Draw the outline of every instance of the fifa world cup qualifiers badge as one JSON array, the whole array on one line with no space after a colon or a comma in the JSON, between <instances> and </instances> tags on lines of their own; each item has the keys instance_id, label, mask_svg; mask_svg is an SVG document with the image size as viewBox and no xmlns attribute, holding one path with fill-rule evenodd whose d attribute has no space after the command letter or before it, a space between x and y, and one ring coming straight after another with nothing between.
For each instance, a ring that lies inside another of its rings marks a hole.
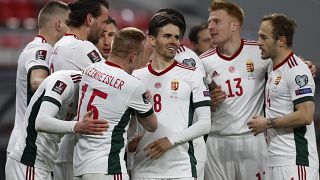
<instances>
[{"instance_id":1,"label":"fifa world cup qualifiers badge","mask_svg":"<svg viewBox=\"0 0 320 180\"><path fill-rule=\"evenodd\" d=\"M63 93L67 86L68 85L63 82L59 80L57 80L52 89L52 91L53 91L59 94L60 95Z\"/></svg>"}]
</instances>

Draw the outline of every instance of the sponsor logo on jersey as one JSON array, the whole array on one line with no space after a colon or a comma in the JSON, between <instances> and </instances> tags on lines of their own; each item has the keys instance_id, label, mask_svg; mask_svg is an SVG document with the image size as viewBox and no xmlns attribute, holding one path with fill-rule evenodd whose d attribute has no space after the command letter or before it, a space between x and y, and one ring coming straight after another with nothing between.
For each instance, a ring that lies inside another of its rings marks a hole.
<instances>
[{"instance_id":1,"label":"sponsor logo on jersey","mask_svg":"<svg viewBox=\"0 0 320 180\"><path fill-rule=\"evenodd\" d=\"M228 69L230 73L234 73L235 71L235 66L230 66Z\"/></svg>"},{"instance_id":2,"label":"sponsor logo on jersey","mask_svg":"<svg viewBox=\"0 0 320 180\"><path fill-rule=\"evenodd\" d=\"M247 72L253 72L254 70L254 65L252 60L250 59L246 61L246 66Z\"/></svg>"},{"instance_id":3,"label":"sponsor logo on jersey","mask_svg":"<svg viewBox=\"0 0 320 180\"><path fill-rule=\"evenodd\" d=\"M154 86L156 89L162 88L160 87L162 86L160 82L156 82Z\"/></svg>"},{"instance_id":4,"label":"sponsor logo on jersey","mask_svg":"<svg viewBox=\"0 0 320 180\"><path fill-rule=\"evenodd\" d=\"M171 90L176 91L178 90L179 86L179 82L176 80L172 80L171 85Z\"/></svg>"},{"instance_id":5,"label":"sponsor logo on jersey","mask_svg":"<svg viewBox=\"0 0 320 180\"><path fill-rule=\"evenodd\" d=\"M298 75L295 77L295 81L297 85L301 88L305 86L308 82L308 78L307 75L303 74L305 75Z\"/></svg>"},{"instance_id":6,"label":"sponsor logo on jersey","mask_svg":"<svg viewBox=\"0 0 320 180\"><path fill-rule=\"evenodd\" d=\"M145 104L149 104L150 100L151 100L152 96L149 90L147 90L143 95L142 93L142 97Z\"/></svg>"},{"instance_id":7,"label":"sponsor logo on jersey","mask_svg":"<svg viewBox=\"0 0 320 180\"><path fill-rule=\"evenodd\" d=\"M101 61L101 59L97 51L95 50L94 50L89 53L87 55L92 62L93 63Z\"/></svg>"},{"instance_id":8,"label":"sponsor logo on jersey","mask_svg":"<svg viewBox=\"0 0 320 180\"><path fill-rule=\"evenodd\" d=\"M196 61L192 58L188 59L184 59L182 63L189 66L194 67L196 66Z\"/></svg>"},{"instance_id":9,"label":"sponsor logo on jersey","mask_svg":"<svg viewBox=\"0 0 320 180\"><path fill-rule=\"evenodd\" d=\"M277 85L279 84L281 80L281 76L278 75L275 80L274 84Z\"/></svg>"},{"instance_id":10,"label":"sponsor logo on jersey","mask_svg":"<svg viewBox=\"0 0 320 180\"><path fill-rule=\"evenodd\" d=\"M216 77L221 75L216 71L214 71L211 76L211 78Z\"/></svg>"},{"instance_id":11,"label":"sponsor logo on jersey","mask_svg":"<svg viewBox=\"0 0 320 180\"><path fill-rule=\"evenodd\" d=\"M36 52L36 60L45 60L46 59L47 51L45 50L39 50L37 51Z\"/></svg>"},{"instance_id":12,"label":"sponsor logo on jersey","mask_svg":"<svg viewBox=\"0 0 320 180\"><path fill-rule=\"evenodd\" d=\"M297 96L300 95L312 93L312 89L310 88L305 88L301 89L295 90L295 93Z\"/></svg>"},{"instance_id":13,"label":"sponsor logo on jersey","mask_svg":"<svg viewBox=\"0 0 320 180\"><path fill-rule=\"evenodd\" d=\"M57 80L52 89L52 91L56 92L61 95L64 91L67 86L68 85L63 82L59 80Z\"/></svg>"}]
</instances>

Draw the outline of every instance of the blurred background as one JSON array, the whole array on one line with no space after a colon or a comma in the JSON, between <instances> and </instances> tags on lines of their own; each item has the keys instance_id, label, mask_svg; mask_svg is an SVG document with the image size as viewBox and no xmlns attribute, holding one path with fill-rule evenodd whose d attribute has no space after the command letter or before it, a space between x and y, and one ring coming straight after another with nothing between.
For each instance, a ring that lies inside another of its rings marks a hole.
<instances>
[{"instance_id":1,"label":"blurred background","mask_svg":"<svg viewBox=\"0 0 320 180\"><path fill-rule=\"evenodd\" d=\"M6 149L9 137L14 124L15 104L15 85L17 61L20 53L26 44L32 40L37 33L37 15L41 7L49 0L0 0L0 135L0 180L5 179L4 174L4 169L6 157ZM283 13L295 20L298 25L294 39L294 50L296 54L300 55L316 64L318 68L316 80L317 89L315 102L316 106L315 121L318 143L318 148L320 144L320 110L319 105L320 73L320 25L319 21L320 17L320 0L289 0L291 1L267 0L260 1L252 0L233 0L244 9L245 15L245 21L242 33L242 37L246 39L257 40L257 34L262 16L274 12ZM191 27L207 21L208 15L208 10L211 0L113 0L109 0L110 8L110 15L115 18L118 24L119 28L130 26L134 26L146 31L149 18L156 11L162 8L173 8L179 10L185 17L187 21L187 31L184 38L183 43L189 47L188 34ZM74 0L61 0L68 3Z\"/></svg>"}]
</instances>

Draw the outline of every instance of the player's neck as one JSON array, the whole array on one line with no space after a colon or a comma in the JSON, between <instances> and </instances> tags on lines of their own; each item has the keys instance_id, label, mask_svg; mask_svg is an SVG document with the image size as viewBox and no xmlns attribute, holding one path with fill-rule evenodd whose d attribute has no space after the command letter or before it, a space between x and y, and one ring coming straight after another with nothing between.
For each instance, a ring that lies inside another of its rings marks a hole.
<instances>
[{"instance_id":1,"label":"player's neck","mask_svg":"<svg viewBox=\"0 0 320 180\"><path fill-rule=\"evenodd\" d=\"M58 40L56 37L56 35L50 31L44 30L39 30L39 31L38 35L42 36L45 40L46 42L52 46L54 46L54 45Z\"/></svg>"},{"instance_id":2,"label":"player's neck","mask_svg":"<svg viewBox=\"0 0 320 180\"><path fill-rule=\"evenodd\" d=\"M151 64L153 70L157 71L161 71L166 69L170 66L171 66L174 61L174 59L164 59L166 58L156 53L153 53L153 56Z\"/></svg>"},{"instance_id":3,"label":"player's neck","mask_svg":"<svg viewBox=\"0 0 320 180\"><path fill-rule=\"evenodd\" d=\"M241 38L239 37L235 38L233 38L220 45L219 46L219 52L224 55L229 57L235 54L239 49L241 45Z\"/></svg>"},{"instance_id":4,"label":"player's neck","mask_svg":"<svg viewBox=\"0 0 320 180\"><path fill-rule=\"evenodd\" d=\"M292 51L293 50L289 48L285 48L285 49L278 50L278 51L274 57L271 57L271 59L273 63L273 65L274 67L278 65L286 59Z\"/></svg>"},{"instance_id":5,"label":"player's neck","mask_svg":"<svg viewBox=\"0 0 320 180\"><path fill-rule=\"evenodd\" d=\"M73 34L79 38L81 40L87 40L88 38L88 34L87 29L84 29L86 28L82 26L78 27L80 28L70 27L70 30L66 33L71 34Z\"/></svg>"}]
</instances>

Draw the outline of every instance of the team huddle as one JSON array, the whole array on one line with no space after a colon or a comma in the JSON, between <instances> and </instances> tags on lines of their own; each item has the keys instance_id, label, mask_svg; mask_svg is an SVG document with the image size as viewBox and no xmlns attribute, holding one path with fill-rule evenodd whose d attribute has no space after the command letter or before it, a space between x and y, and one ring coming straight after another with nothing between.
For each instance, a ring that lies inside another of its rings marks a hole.
<instances>
[{"instance_id":1,"label":"team huddle","mask_svg":"<svg viewBox=\"0 0 320 180\"><path fill-rule=\"evenodd\" d=\"M225 1L212 1L209 8L208 24L204 26L210 35L210 41L206 41L207 50L199 55L180 43L186 30L186 23L183 15L176 10L168 8L158 10L149 20L148 35L134 27L128 27L118 30L117 23L109 14L109 3L105 0L78 0L68 5L59 1L48 2L40 11L38 17L39 34L25 47L18 61L16 88L16 108L15 123L7 149L6 176L7 180L162 180L283 180L319 180L319 163L313 122L315 83L313 77L316 69L313 65L294 54L292 48L295 22L282 14L272 14L263 17L258 34L258 41L250 41L241 38L240 34L244 19L244 12L238 5Z\"/></svg>"}]
</instances>

